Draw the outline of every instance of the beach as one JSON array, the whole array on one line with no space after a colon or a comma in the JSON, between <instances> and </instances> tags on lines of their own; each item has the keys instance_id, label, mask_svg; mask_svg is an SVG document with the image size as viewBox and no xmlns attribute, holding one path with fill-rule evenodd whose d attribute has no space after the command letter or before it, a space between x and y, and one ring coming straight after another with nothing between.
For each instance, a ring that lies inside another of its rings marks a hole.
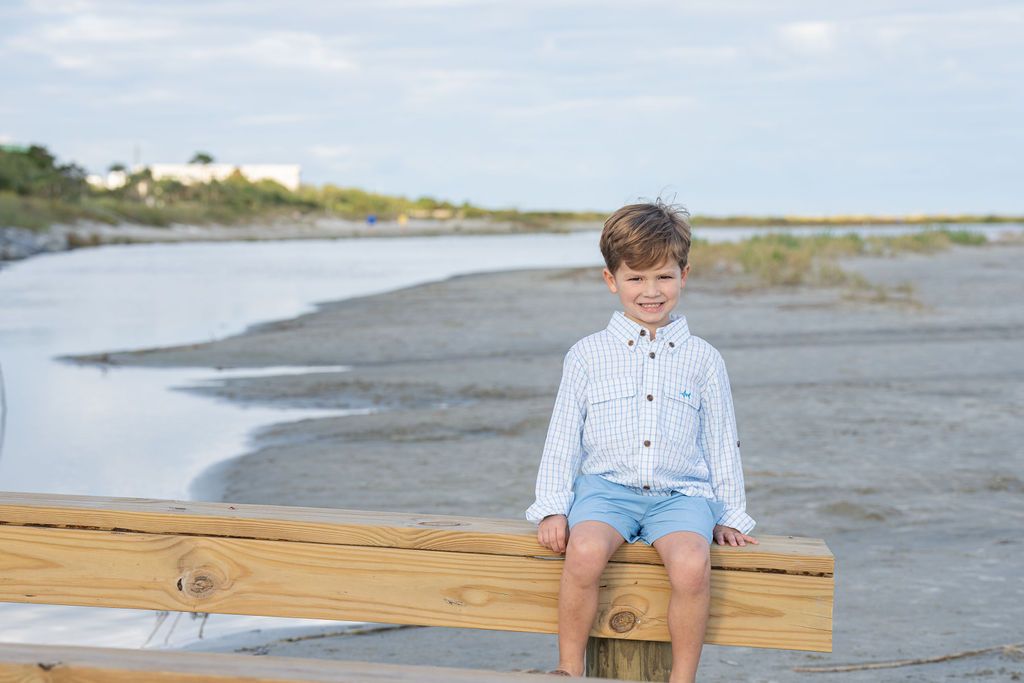
<instances>
[{"instance_id":1,"label":"beach","mask_svg":"<svg viewBox=\"0 0 1024 683\"><path fill-rule=\"evenodd\" d=\"M1018 530L1024 522L1024 326L1022 244L994 244L982 247L957 247L937 254L844 260L842 266L881 288L759 287L726 272L691 279L679 305L693 332L719 348L729 369L739 424L750 514L759 522L754 534L823 537L836 556L835 641L832 655L706 645L700 669L700 681L1018 680L1024 673L1024 656L1008 652L900 668L828 674L796 673L792 667L939 656L1024 640L1024 543ZM605 327L616 304L593 267L468 275L369 297L317 305L314 313L252 327L242 334L203 344L107 352L79 358L82 362L169 367L351 366L349 371L231 379L186 389L212 398L250 404L361 410L360 414L269 425L254 435L252 450L214 467L194 483L195 498L236 502L520 518L532 499L535 475L565 352L578 338ZM554 636L428 628L401 628L367 634L265 642L244 652L501 669L548 669L556 662ZM227 641L199 643L194 649L240 649Z\"/></svg>"}]
</instances>

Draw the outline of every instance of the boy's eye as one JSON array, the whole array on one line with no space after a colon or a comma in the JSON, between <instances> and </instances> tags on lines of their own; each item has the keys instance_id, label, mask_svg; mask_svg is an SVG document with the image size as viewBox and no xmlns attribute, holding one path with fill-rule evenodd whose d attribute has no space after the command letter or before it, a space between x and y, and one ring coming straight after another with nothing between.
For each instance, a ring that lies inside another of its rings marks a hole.
<instances>
[{"instance_id":1,"label":"boy's eye","mask_svg":"<svg viewBox=\"0 0 1024 683\"><path fill-rule=\"evenodd\" d=\"M629 277L631 278L627 278L631 281L637 281L641 279L638 277Z\"/></svg>"}]
</instances>

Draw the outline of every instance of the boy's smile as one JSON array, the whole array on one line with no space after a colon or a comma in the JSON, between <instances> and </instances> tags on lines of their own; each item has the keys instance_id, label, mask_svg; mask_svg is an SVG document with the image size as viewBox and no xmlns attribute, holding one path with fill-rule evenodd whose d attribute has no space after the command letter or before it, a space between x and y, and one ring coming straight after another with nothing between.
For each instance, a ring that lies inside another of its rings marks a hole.
<instances>
[{"instance_id":1,"label":"boy's smile","mask_svg":"<svg viewBox=\"0 0 1024 683\"><path fill-rule=\"evenodd\" d=\"M606 267L603 271L603 277L610 291L618 295L626 316L645 327L653 340L657 329L669 324L669 316L677 304L682 290L685 286L689 265L681 270L677 262L666 261L656 267L642 270L634 269L623 262L613 275Z\"/></svg>"}]
</instances>

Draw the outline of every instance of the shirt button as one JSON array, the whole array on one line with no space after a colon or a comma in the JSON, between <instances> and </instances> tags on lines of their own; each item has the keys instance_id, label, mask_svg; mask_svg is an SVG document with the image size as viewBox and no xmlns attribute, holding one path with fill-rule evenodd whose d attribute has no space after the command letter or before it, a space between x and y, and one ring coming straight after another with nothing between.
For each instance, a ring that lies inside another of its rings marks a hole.
<instances>
[{"instance_id":1,"label":"shirt button","mask_svg":"<svg viewBox=\"0 0 1024 683\"><path fill-rule=\"evenodd\" d=\"M653 395L649 394L646 397L648 401L653 401L654 399Z\"/></svg>"},{"instance_id":2,"label":"shirt button","mask_svg":"<svg viewBox=\"0 0 1024 683\"><path fill-rule=\"evenodd\" d=\"M634 345L634 341L632 340L628 340L627 344L630 346Z\"/></svg>"},{"instance_id":3,"label":"shirt button","mask_svg":"<svg viewBox=\"0 0 1024 683\"><path fill-rule=\"evenodd\" d=\"M670 348L674 348L675 345L674 342L669 342L669 344L668 344Z\"/></svg>"},{"instance_id":4,"label":"shirt button","mask_svg":"<svg viewBox=\"0 0 1024 683\"><path fill-rule=\"evenodd\" d=\"M650 352L649 355L650 358L655 358L655 354L654 352Z\"/></svg>"},{"instance_id":5,"label":"shirt button","mask_svg":"<svg viewBox=\"0 0 1024 683\"><path fill-rule=\"evenodd\" d=\"M646 330L641 330L640 332L640 336L646 336Z\"/></svg>"},{"instance_id":6,"label":"shirt button","mask_svg":"<svg viewBox=\"0 0 1024 683\"><path fill-rule=\"evenodd\" d=\"M650 486L649 485L645 485L641 488L644 488L642 489L648 491L650 490Z\"/></svg>"},{"instance_id":7,"label":"shirt button","mask_svg":"<svg viewBox=\"0 0 1024 683\"><path fill-rule=\"evenodd\" d=\"M651 444L650 440L646 440L642 443L645 447L649 447Z\"/></svg>"}]
</instances>

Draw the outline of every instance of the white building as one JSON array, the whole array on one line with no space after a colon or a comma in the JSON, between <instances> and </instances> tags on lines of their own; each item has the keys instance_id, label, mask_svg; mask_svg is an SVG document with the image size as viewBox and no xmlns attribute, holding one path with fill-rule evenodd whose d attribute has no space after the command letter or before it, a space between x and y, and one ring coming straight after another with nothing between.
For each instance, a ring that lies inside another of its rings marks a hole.
<instances>
[{"instance_id":1,"label":"white building","mask_svg":"<svg viewBox=\"0 0 1024 683\"><path fill-rule=\"evenodd\" d=\"M95 174L87 175L86 181L91 185L109 190L117 189L127 184L128 180L128 176L125 171L116 170L108 172L105 176Z\"/></svg>"},{"instance_id":2,"label":"white building","mask_svg":"<svg viewBox=\"0 0 1024 683\"><path fill-rule=\"evenodd\" d=\"M247 164L239 165L212 163L206 164L192 163L194 164L158 164L140 165L133 168L133 172L138 172L148 168L154 180L173 179L187 185L198 183L207 183L213 180L225 180L237 170L248 180L254 182L266 179L274 181L295 192L300 186L300 165L290 164Z\"/></svg>"}]
</instances>

